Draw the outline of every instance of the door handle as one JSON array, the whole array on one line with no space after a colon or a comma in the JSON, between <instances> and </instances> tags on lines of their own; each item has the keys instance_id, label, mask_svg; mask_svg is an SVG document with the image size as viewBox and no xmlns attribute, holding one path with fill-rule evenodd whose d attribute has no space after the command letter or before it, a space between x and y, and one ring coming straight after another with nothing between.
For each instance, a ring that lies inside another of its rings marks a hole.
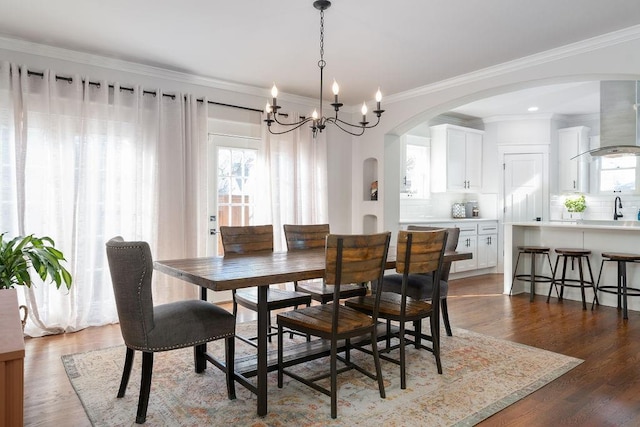
<instances>
[{"instance_id":1,"label":"door handle","mask_svg":"<svg viewBox=\"0 0 640 427\"><path fill-rule=\"evenodd\" d=\"M210 229L209 231L210 235L216 235L218 234L218 230L214 229Z\"/></svg>"}]
</instances>

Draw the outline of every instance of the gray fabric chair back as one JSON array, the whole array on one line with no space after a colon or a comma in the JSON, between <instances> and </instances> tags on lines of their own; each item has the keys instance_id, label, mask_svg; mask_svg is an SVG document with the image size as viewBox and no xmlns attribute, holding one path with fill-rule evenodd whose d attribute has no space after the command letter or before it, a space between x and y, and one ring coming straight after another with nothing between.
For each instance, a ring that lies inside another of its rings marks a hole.
<instances>
[{"instance_id":1,"label":"gray fabric chair back","mask_svg":"<svg viewBox=\"0 0 640 427\"><path fill-rule=\"evenodd\" d=\"M445 246L445 252L451 251L455 251L457 247L459 239L460 232L460 228L454 227L456 228L446 228L448 235ZM447 262L444 262L442 266L441 277L441 281L448 282L449 275L451 266L451 261ZM443 228L441 227L423 226L409 225L407 228L408 231L431 231L441 229Z\"/></svg>"},{"instance_id":2,"label":"gray fabric chair back","mask_svg":"<svg viewBox=\"0 0 640 427\"><path fill-rule=\"evenodd\" d=\"M106 244L106 250L122 335L126 345L131 348L147 348L147 335L154 327L154 313L151 284L153 268L152 256L148 243L141 241L126 242L119 236L109 240Z\"/></svg>"}]
</instances>

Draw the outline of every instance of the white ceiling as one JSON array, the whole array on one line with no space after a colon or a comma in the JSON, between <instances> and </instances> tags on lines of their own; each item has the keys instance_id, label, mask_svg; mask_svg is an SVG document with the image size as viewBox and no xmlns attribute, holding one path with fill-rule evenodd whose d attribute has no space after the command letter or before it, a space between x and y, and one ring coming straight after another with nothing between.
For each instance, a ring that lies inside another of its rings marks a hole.
<instances>
[{"instance_id":1,"label":"white ceiling","mask_svg":"<svg viewBox=\"0 0 640 427\"><path fill-rule=\"evenodd\" d=\"M312 0L245 0L239 1L187 0L180 1L158 0L0 0L0 35L8 37L122 59L201 76L268 89L275 81L282 92L317 98L319 46L319 13L312 5ZM640 0L460 0L438 1L413 0L335 0L325 16L326 97L333 77L341 84L341 100L350 106L371 99L379 85L384 95L400 93L446 79L625 28L640 24Z\"/></svg>"}]
</instances>

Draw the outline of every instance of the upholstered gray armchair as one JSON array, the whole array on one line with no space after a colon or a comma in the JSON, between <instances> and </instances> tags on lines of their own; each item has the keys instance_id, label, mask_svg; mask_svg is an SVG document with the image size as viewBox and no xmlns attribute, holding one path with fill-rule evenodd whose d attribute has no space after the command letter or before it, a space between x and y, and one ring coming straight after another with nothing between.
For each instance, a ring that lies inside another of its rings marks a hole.
<instances>
[{"instance_id":1,"label":"upholstered gray armchair","mask_svg":"<svg viewBox=\"0 0 640 427\"><path fill-rule=\"evenodd\" d=\"M224 338L225 344L227 390L229 399L235 399L235 387L233 375L234 365L235 316L223 309L206 301L196 300L187 300L154 306L151 285L153 263L150 248L146 242L138 241L125 242L121 237L115 237L105 244L115 297L121 331L127 350L121 382L117 397L124 397L131 370L135 350L143 351L142 375L136 421L140 424L145 422L151 382L154 353L187 347L194 347L195 371L200 374L206 367L205 351L207 342Z\"/></svg>"},{"instance_id":2,"label":"upholstered gray armchair","mask_svg":"<svg viewBox=\"0 0 640 427\"><path fill-rule=\"evenodd\" d=\"M430 300L433 288L432 275L415 274L411 274L408 279L407 288L407 296L415 299L424 300ZM441 312L447 335L452 337L452 332L449 319L447 302L448 288L448 279L452 262L444 262L442 268L440 286ZM383 292L390 292L401 293L402 275L398 274L388 274L384 276L383 285ZM447 228L448 232L448 236L444 252L455 251L458 243L460 230L459 228ZM416 231L429 231L437 229L441 229L441 227L420 226L410 226L406 229Z\"/></svg>"}]
</instances>

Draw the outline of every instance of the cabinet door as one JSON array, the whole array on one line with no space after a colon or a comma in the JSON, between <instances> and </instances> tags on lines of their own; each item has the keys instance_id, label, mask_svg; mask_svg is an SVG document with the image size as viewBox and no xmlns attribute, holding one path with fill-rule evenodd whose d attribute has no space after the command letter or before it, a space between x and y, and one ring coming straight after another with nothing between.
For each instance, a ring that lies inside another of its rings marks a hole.
<instances>
[{"instance_id":1,"label":"cabinet door","mask_svg":"<svg viewBox=\"0 0 640 427\"><path fill-rule=\"evenodd\" d=\"M466 134L466 163L465 167L466 171L466 180L467 182L466 189L470 191L480 191L482 187L482 135L480 134L470 132Z\"/></svg>"},{"instance_id":2,"label":"cabinet door","mask_svg":"<svg viewBox=\"0 0 640 427\"><path fill-rule=\"evenodd\" d=\"M465 236L461 235L459 239L456 251L461 252L472 252L472 259L456 261L452 265L453 272L461 272L465 271L474 270L478 268L477 264L478 262L477 239L477 235L469 236Z\"/></svg>"},{"instance_id":3,"label":"cabinet door","mask_svg":"<svg viewBox=\"0 0 640 427\"><path fill-rule=\"evenodd\" d=\"M466 132L456 129L447 129L447 156L446 160L447 164L447 190L466 191Z\"/></svg>"},{"instance_id":4,"label":"cabinet door","mask_svg":"<svg viewBox=\"0 0 640 427\"><path fill-rule=\"evenodd\" d=\"M488 268L493 267L497 265L497 234L492 234L488 235L478 235L477 260L477 269Z\"/></svg>"},{"instance_id":5,"label":"cabinet door","mask_svg":"<svg viewBox=\"0 0 640 427\"><path fill-rule=\"evenodd\" d=\"M570 159L578 154L579 140L579 132L559 132L559 144L558 148L559 158L559 187L560 191L578 191L578 159Z\"/></svg>"}]
</instances>

